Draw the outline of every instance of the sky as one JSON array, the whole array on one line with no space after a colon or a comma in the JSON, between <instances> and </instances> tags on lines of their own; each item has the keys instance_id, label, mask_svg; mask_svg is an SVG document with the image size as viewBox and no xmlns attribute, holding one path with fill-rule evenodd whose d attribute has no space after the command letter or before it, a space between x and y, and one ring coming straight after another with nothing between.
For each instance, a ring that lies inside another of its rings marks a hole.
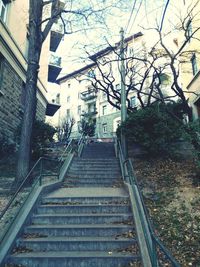
<instances>
[{"instance_id":1,"label":"sky","mask_svg":"<svg viewBox=\"0 0 200 267\"><path fill-rule=\"evenodd\" d=\"M90 54L94 53L111 44L118 42L120 38L120 34L119 33L122 26L125 31L125 38L139 31L143 31L142 27L146 27L150 25L155 25L155 20L159 24L162 16L164 7L167 1L168 0L123 0L124 5L128 8L126 10L115 8L112 10L112 14L108 14L104 19L105 19L106 26L104 25L93 24L90 30L84 31L80 31L70 35L65 35L59 47L57 54L60 54L62 57L62 64L63 68L61 73L59 77L61 77L84 65L84 62L87 57L86 50ZM85 0L81 2L83 5L84 1L90 1L86 4L92 5L96 7L95 2L106 2L112 1L116 2L116 0Z\"/></svg>"}]
</instances>

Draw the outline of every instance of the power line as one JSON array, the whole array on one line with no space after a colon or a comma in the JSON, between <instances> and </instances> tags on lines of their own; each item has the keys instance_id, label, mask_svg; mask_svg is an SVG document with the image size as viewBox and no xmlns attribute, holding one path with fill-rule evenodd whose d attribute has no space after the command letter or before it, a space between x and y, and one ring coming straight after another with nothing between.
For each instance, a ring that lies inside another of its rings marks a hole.
<instances>
[{"instance_id":1,"label":"power line","mask_svg":"<svg viewBox=\"0 0 200 267\"><path fill-rule=\"evenodd\" d=\"M162 31L164 21L166 13L170 0L166 0L168 1L166 2L164 10L161 21L160 28L159 30Z\"/></svg>"},{"instance_id":2,"label":"power line","mask_svg":"<svg viewBox=\"0 0 200 267\"><path fill-rule=\"evenodd\" d=\"M130 33L135 22L140 10L143 0L141 0L141 1L137 10L137 13L136 13L132 23L130 29L128 33Z\"/></svg>"},{"instance_id":3,"label":"power line","mask_svg":"<svg viewBox=\"0 0 200 267\"><path fill-rule=\"evenodd\" d=\"M134 0L133 6L131 12L127 25L125 29L125 34L127 30L131 21L132 17L136 4L137 0Z\"/></svg>"}]
</instances>

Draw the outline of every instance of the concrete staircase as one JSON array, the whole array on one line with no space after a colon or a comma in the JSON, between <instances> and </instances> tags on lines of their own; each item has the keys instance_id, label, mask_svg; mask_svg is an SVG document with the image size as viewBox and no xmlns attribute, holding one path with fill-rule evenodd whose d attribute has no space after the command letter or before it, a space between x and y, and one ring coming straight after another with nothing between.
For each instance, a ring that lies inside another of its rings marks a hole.
<instances>
[{"instance_id":1,"label":"concrete staircase","mask_svg":"<svg viewBox=\"0 0 200 267\"><path fill-rule=\"evenodd\" d=\"M85 148L81 159L74 159L62 187L42 197L41 201L36 207L29 221L18 238L10 254L7 258L7 266L27 266L34 267L38 266L47 267L91 267L110 266L115 267L142 266L140 258L129 197L128 193L120 183L120 173L118 163L114 155L113 145L101 143L99 144L94 143L89 145Z\"/></svg>"},{"instance_id":2,"label":"concrete staircase","mask_svg":"<svg viewBox=\"0 0 200 267\"><path fill-rule=\"evenodd\" d=\"M64 186L69 187L118 187L122 185L121 173L120 172L119 162L115 156L113 143L89 143L85 148L82 153L82 157L74 160L67 174L64 184Z\"/></svg>"}]
</instances>

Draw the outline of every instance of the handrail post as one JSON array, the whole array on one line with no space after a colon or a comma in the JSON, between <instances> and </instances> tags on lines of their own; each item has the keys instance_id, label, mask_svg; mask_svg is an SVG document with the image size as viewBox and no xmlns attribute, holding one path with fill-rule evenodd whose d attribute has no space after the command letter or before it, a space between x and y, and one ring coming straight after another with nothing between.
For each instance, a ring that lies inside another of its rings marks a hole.
<instances>
[{"instance_id":1,"label":"handrail post","mask_svg":"<svg viewBox=\"0 0 200 267\"><path fill-rule=\"evenodd\" d=\"M40 187L42 184L42 179L43 167L43 163L42 165L43 158L41 158L40 165L40 174L39 178L40 176L39 181Z\"/></svg>"}]
</instances>

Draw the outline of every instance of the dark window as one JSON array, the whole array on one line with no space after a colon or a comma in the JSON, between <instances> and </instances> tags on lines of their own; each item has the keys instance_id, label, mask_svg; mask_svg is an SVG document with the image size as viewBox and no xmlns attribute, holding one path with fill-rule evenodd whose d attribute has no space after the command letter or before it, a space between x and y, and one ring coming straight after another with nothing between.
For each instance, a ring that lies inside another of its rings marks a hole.
<instances>
[{"instance_id":1,"label":"dark window","mask_svg":"<svg viewBox=\"0 0 200 267\"><path fill-rule=\"evenodd\" d=\"M95 77L95 73L94 70L90 70L89 72L88 70L88 77L90 78L94 78Z\"/></svg>"},{"instance_id":2,"label":"dark window","mask_svg":"<svg viewBox=\"0 0 200 267\"><path fill-rule=\"evenodd\" d=\"M104 123L102 126L103 133L107 133L107 123Z\"/></svg>"},{"instance_id":3,"label":"dark window","mask_svg":"<svg viewBox=\"0 0 200 267\"><path fill-rule=\"evenodd\" d=\"M70 114L70 109L67 109L66 114L66 115L69 120Z\"/></svg>"},{"instance_id":4,"label":"dark window","mask_svg":"<svg viewBox=\"0 0 200 267\"><path fill-rule=\"evenodd\" d=\"M60 95L59 92L56 96L56 104L60 104Z\"/></svg>"},{"instance_id":5,"label":"dark window","mask_svg":"<svg viewBox=\"0 0 200 267\"><path fill-rule=\"evenodd\" d=\"M116 84L116 91L120 91L121 89L120 84Z\"/></svg>"},{"instance_id":6,"label":"dark window","mask_svg":"<svg viewBox=\"0 0 200 267\"><path fill-rule=\"evenodd\" d=\"M136 97L134 96L130 98L130 104L132 108L136 107Z\"/></svg>"},{"instance_id":7,"label":"dark window","mask_svg":"<svg viewBox=\"0 0 200 267\"><path fill-rule=\"evenodd\" d=\"M96 110L96 104L89 104L88 107L88 112L95 112Z\"/></svg>"},{"instance_id":8,"label":"dark window","mask_svg":"<svg viewBox=\"0 0 200 267\"><path fill-rule=\"evenodd\" d=\"M107 111L107 106L106 105L102 107L102 115L106 115Z\"/></svg>"},{"instance_id":9,"label":"dark window","mask_svg":"<svg viewBox=\"0 0 200 267\"><path fill-rule=\"evenodd\" d=\"M79 116L80 114L81 116L81 105L79 105L78 108L77 112Z\"/></svg>"},{"instance_id":10,"label":"dark window","mask_svg":"<svg viewBox=\"0 0 200 267\"><path fill-rule=\"evenodd\" d=\"M192 69L193 75L196 75L198 71L198 69L196 55L194 54L191 59Z\"/></svg>"}]
</instances>

